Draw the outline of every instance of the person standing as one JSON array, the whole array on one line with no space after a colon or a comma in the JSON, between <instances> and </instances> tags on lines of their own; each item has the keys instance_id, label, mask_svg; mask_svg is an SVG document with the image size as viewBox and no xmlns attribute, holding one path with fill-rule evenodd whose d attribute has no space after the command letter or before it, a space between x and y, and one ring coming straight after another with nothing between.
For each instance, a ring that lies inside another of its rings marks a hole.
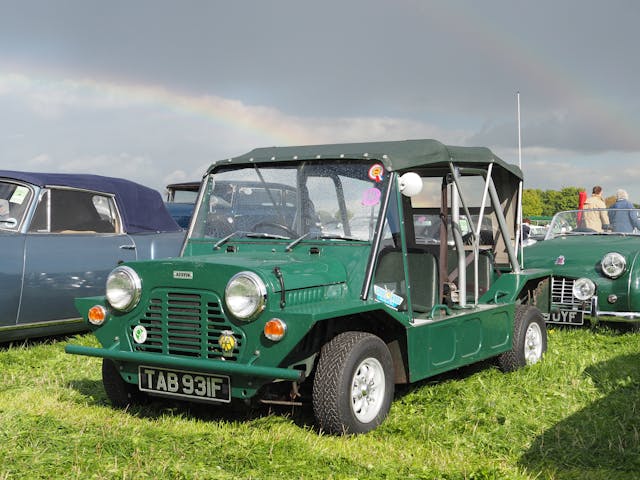
<instances>
[{"instance_id":1,"label":"person standing","mask_svg":"<svg viewBox=\"0 0 640 480\"><path fill-rule=\"evenodd\" d=\"M605 227L608 227L609 223L609 217L606 210L606 205L602 197L602 187L597 185L592 188L592 195L584 202L584 223L583 228L598 232L602 232Z\"/></svg>"},{"instance_id":2,"label":"person standing","mask_svg":"<svg viewBox=\"0 0 640 480\"><path fill-rule=\"evenodd\" d=\"M613 232L632 233L635 227L640 229L640 219L638 216L638 211L634 209L634 205L628 200L628 195L626 191L622 189L618 189L616 193L616 201L614 205L612 205L609 215Z\"/></svg>"},{"instance_id":3,"label":"person standing","mask_svg":"<svg viewBox=\"0 0 640 480\"><path fill-rule=\"evenodd\" d=\"M523 242L529 239L531 230L530 222L531 223L529 218L525 218L523 219L522 228L522 238Z\"/></svg>"}]
</instances>

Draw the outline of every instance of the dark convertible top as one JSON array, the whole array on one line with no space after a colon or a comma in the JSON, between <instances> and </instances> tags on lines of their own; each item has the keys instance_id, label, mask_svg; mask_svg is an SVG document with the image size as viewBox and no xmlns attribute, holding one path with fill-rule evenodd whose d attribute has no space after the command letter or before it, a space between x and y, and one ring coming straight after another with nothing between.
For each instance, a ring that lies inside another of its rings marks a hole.
<instances>
[{"instance_id":1,"label":"dark convertible top","mask_svg":"<svg viewBox=\"0 0 640 480\"><path fill-rule=\"evenodd\" d=\"M120 211L126 233L161 232L181 231L181 229L170 216L165 207L161 195L157 191L134 182L122 179L97 175L84 174L44 173L0 170L0 178L18 180L41 187L68 187L82 189L114 195Z\"/></svg>"},{"instance_id":2,"label":"dark convertible top","mask_svg":"<svg viewBox=\"0 0 640 480\"><path fill-rule=\"evenodd\" d=\"M388 170L401 172L425 166L447 166L449 161L453 161L459 165L476 166L480 168L485 168L490 164L520 179L522 178L522 172L518 166L507 163L495 155L490 149L483 147L462 147L445 145L436 140L427 139L397 141L339 144L257 148L243 155L233 158L216 162L209 168L209 174L222 165L230 165L250 163L262 163L322 159L375 159L383 163Z\"/></svg>"}]
</instances>

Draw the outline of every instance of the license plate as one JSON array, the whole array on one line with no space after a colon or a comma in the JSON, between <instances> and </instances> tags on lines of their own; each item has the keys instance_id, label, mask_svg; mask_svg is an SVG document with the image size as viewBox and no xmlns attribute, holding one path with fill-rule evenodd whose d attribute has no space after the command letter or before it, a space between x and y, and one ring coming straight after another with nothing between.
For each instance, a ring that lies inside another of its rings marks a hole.
<instances>
[{"instance_id":1,"label":"license plate","mask_svg":"<svg viewBox=\"0 0 640 480\"><path fill-rule=\"evenodd\" d=\"M204 374L199 372L161 369L145 366L139 366L139 389L142 391L196 400L215 402L231 402L231 390L229 377L225 376Z\"/></svg>"},{"instance_id":2,"label":"license plate","mask_svg":"<svg viewBox=\"0 0 640 480\"><path fill-rule=\"evenodd\" d=\"M572 310L560 310L550 313L547 322L552 323L558 324L573 325L584 325L584 314L582 311Z\"/></svg>"}]
</instances>

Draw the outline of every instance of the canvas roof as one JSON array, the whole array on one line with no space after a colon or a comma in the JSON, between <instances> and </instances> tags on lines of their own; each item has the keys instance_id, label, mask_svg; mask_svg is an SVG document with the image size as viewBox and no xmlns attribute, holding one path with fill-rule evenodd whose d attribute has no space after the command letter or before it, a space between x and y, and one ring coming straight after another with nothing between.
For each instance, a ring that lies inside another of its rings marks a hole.
<instances>
[{"instance_id":1,"label":"canvas roof","mask_svg":"<svg viewBox=\"0 0 640 480\"><path fill-rule=\"evenodd\" d=\"M424 139L415 140L317 145L257 148L243 155L226 160L217 161L210 167L209 172L223 165L230 165L246 163L262 163L319 159L337 159L341 158L356 159L374 159L383 163L386 168L391 171L403 171L428 166L444 166L450 161L469 166L486 167L489 163L493 163L515 176L521 179L522 175L520 168L515 165L504 162L489 149L485 147L469 147L447 146L436 140Z\"/></svg>"},{"instance_id":2,"label":"canvas roof","mask_svg":"<svg viewBox=\"0 0 640 480\"><path fill-rule=\"evenodd\" d=\"M111 194L115 196L122 218L126 233L159 232L168 232L181 230L167 211L159 192L131 181L123 179L89 174L72 174L27 172L0 170L0 178L19 180L36 186L43 187L61 186L82 189Z\"/></svg>"}]
</instances>

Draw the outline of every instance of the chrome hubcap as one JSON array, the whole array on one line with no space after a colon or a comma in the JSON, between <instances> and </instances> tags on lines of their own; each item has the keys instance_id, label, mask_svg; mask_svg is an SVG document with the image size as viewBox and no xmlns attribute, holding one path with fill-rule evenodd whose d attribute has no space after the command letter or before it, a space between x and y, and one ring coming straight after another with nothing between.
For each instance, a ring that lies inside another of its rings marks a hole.
<instances>
[{"instance_id":1,"label":"chrome hubcap","mask_svg":"<svg viewBox=\"0 0 640 480\"><path fill-rule=\"evenodd\" d=\"M385 391L385 377L383 368L380 362L374 358L367 358L360 363L356 369L353 377L351 393L351 404L354 415L360 422L365 423L371 422L378 414L383 402Z\"/></svg>"},{"instance_id":2,"label":"chrome hubcap","mask_svg":"<svg viewBox=\"0 0 640 480\"><path fill-rule=\"evenodd\" d=\"M530 323L525 334L524 351L525 362L529 365L537 363L540 359L542 355L542 339L543 337L541 327L536 323Z\"/></svg>"}]
</instances>

